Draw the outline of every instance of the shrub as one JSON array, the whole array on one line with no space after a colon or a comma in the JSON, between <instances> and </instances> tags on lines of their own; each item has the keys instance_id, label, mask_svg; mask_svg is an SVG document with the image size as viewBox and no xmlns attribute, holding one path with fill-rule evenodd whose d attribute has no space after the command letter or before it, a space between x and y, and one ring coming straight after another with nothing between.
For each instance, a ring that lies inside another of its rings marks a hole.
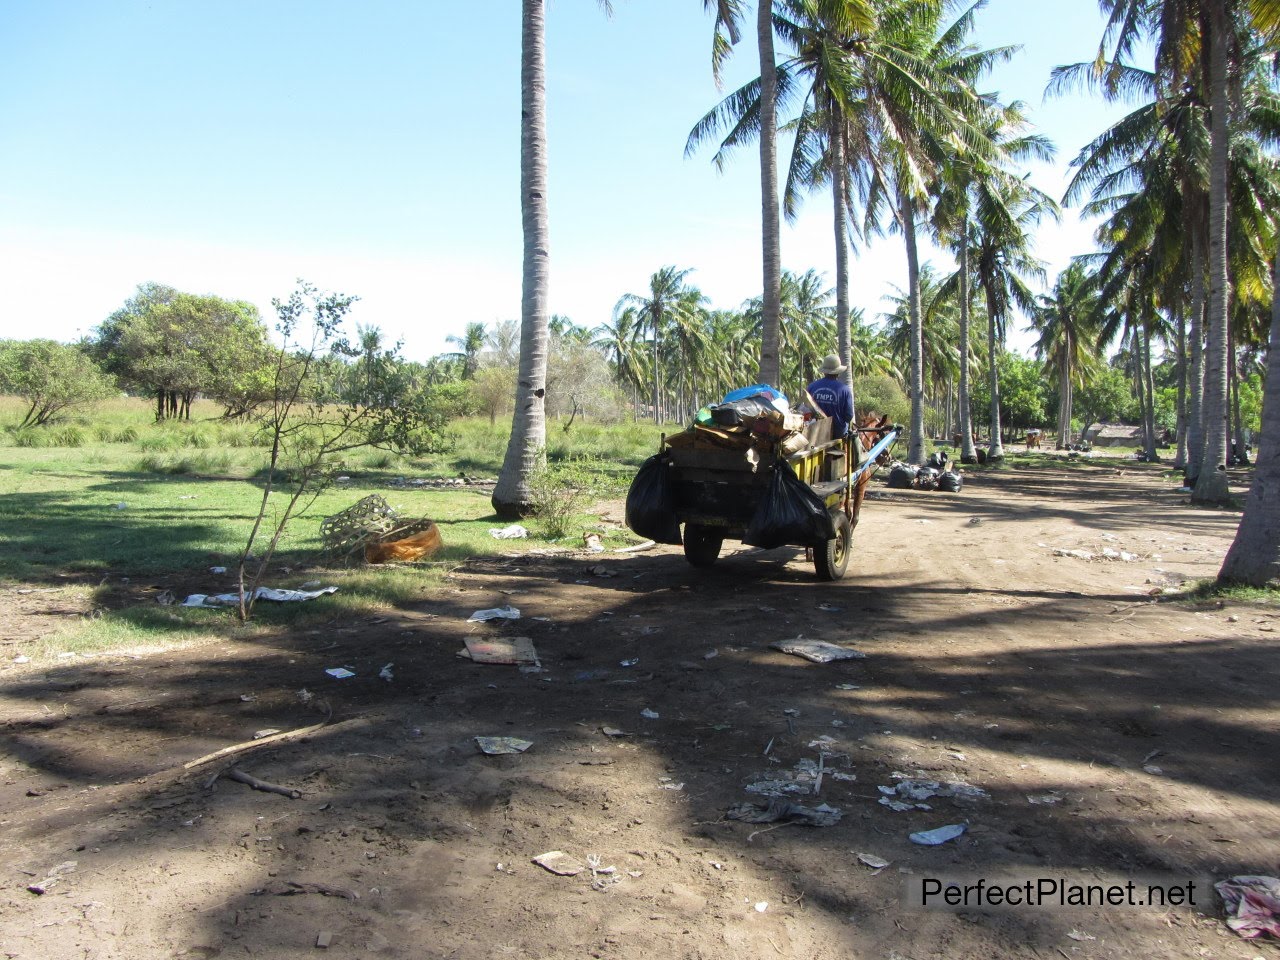
<instances>
[{"instance_id":1,"label":"shrub","mask_svg":"<svg viewBox=\"0 0 1280 960\"><path fill-rule=\"evenodd\" d=\"M530 498L533 515L540 521L548 538L557 540L569 534L574 517L583 512L605 482L602 459L594 456L583 456L550 463L535 472L530 481Z\"/></svg>"},{"instance_id":2,"label":"shrub","mask_svg":"<svg viewBox=\"0 0 1280 960\"><path fill-rule=\"evenodd\" d=\"M85 439L84 431L79 427L72 425L60 428L50 436L51 446L56 446L76 448L83 446Z\"/></svg>"}]
</instances>

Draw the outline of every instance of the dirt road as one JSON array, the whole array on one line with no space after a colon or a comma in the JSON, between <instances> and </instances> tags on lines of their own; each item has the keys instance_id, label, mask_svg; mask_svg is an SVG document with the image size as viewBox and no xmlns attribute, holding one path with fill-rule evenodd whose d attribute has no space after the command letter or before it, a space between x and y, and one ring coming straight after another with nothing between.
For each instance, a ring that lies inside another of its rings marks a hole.
<instances>
[{"instance_id":1,"label":"dirt road","mask_svg":"<svg viewBox=\"0 0 1280 960\"><path fill-rule=\"evenodd\" d=\"M391 958L597 957L754 958L1254 957L1273 950L1227 932L1208 882L1235 874L1280 872L1277 610L1157 602L1153 592L1216 572L1239 515L1191 508L1157 472L1094 467L1014 470L973 478L960 495L877 492L864 509L848 579L821 585L798 550L730 552L709 572L687 567L677 547L636 554L536 555L468 566L420 608L302 635L54 665L7 666L0 675L0 839L6 852L0 896L0 952L10 958L304 957ZM1100 883L1100 877L1195 885L1197 907L943 912L909 908L904 891L928 878L998 876ZM231 760L184 770L183 763L261 732L313 725L327 710L333 718L321 732L232 757L245 773L302 791L299 800L208 777ZM842 814L831 827L727 820L763 780L811 809L825 803ZM531 637L542 670L476 663L458 656L466 637ZM770 649L771 642L800 636L853 646L866 658L819 665ZM522 755L484 756L473 737L519 737L534 744ZM918 846L907 835L956 823L967 832L941 846ZM558 849L587 869L560 877L530 861ZM521 620L467 624L475 609L515 604ZM1121 554L1114 560L1055 555L1055 550ZM336 681L323 671L340 665L356 676ZM43 896L25 889L53 877Z\"/></svg>"}]
</instances>

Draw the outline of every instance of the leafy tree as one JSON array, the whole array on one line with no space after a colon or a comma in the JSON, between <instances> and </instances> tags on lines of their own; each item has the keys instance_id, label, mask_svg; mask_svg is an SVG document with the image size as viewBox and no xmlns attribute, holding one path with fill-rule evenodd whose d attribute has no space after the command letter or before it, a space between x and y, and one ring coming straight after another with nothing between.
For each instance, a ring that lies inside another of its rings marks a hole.
<instances>
[{"instance_id":1,"label":"leafy tree","mask_svg":"<svg viewBox=\"0 0 1280 960\"><path fill-rule=\"evenodd\" d=\"M1130 380L1121 369L1106 365L1090 380L1080 386L1074 395L1074 404L1084 430L1094 423L1113 423L1135 420L1135 403Z\"/></svg>"},{"instance_id":2,"label":"leafy tree","mask_svg":"<svg viewBox=\"0 0 1280 960\"><path fill-rule=\"evenodd\" d=\"M256 392L254 384L263 380L273 355L266 342L266 329L255 306L243 301L228 301L215 296L188 294L158 283L140 284L137 294L95 330L89 347L102 366L126 387L156 396L156 420L177 417L189 419L192 400L201 392L224 403L230 412L241 412Z\"/></svg>"},{"instance_id":3,"label":"leafy tree","mask_svg":"<svg viewBox=\"0 0 1280 960\"><path fill-rule=\"evenodd\" d=\"M516 376L515 366L499 365L486 365L477 370L469 382L469 388L476 408L482 413L488 416L490 424L494 425L498 416L509 412Z\"/></svg>"},{"instance_id":4,"label":"leafy tree","mask_svg":"<svg viewBox=\"0 0 1280 960\"><path fill-rule=\"evenodd\" d=\"M117 392L113 382L82 349L46 339L28 340L0 340L0 392L20 397L28 407L17 428L40 426L55 420L74 408L103 399Z\"/></svg>"},{"instance_id":5,"label":"leafy tree","mask_svg":"<svg viewBox=\"0 0 1280 960\"><path fill-rule=\"evenodd\" d=\"M1020 431L1040 426L1047 421L1047 392L1041 366L1037 361L1009 352L1004 352L998 356L996 364L1001 410L1004 415L1003 425ZM989 387L975 387L975 400L980 402L990 399L984 395ZM992 427L993 431L1000 428L998 423Z\"/></svg>"},{"instance_id":6,"label":"leafy tree","mask_svg":"<svg viewBox=\"0 0 1280 960\"><path fill-rule=\"evenodd\" d=\"M429 388L414 388L411 368L399 361L395 348L369 355L355 375L332 375L333 349L337 345L339 354L353 352L341 335L342 324L356 297L321 292L301 281L287 300L273 300L283 347L276 355L270 401L253 415L270 439L270 458L262 484L262 498L237 566L240 618L249 619L260 587L287 526L305 504L314 500L341 466L342 455L353 450L370 447L409 453L423 453L445 448L446 403ZM270 499L277 490L285 494L283 507Z\"/></svg>"}]
</instances>

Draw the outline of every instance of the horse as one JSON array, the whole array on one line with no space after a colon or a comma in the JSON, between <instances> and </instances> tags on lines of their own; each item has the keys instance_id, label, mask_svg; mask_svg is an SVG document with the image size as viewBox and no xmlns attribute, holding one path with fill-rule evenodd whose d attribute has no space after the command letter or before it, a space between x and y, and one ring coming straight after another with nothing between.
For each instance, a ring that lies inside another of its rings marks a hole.
<instances>
[{"instance_id":1,"label":"horse","mask_svg":"<svg viewBox=\"0 0 1280 960\"><path fill-rule=\"evenodd\" d=\"M1037 430L1027 432L1025 445L1027 450L1038 449L1041 447L1041 432Z\"/></svg>"},{"instance_id":2,"label":"horse","mask_svg":"<svg viewBox=\"0 0 1280 960\"><path fill-rule=\"evenodd\" d=\"M868 412L857 419L853 434L860 446L862 453L868 452L894 428L888 415L883 416L875 412ZM863 472L854 483L851 500L851 525L856 527L860 514L860 510L871 475L871 470ZM891 461L890 450L885 448L875 459L878 464L885 465ZM864 457L860 454L858 459L859 465Z\"/></svg>"}]
</instances>

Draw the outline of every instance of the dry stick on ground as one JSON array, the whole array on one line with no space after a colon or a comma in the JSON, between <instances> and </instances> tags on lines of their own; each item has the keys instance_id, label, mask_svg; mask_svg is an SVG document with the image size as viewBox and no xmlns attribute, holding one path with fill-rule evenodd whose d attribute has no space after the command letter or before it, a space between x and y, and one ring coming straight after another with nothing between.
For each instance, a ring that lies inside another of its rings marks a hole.
<instances>
[{"instance_id":1,"label":"dry stick on ground","mask_svg":"<svg viewBox=\"0 0 1280 960\"><path fill-rule=\"evenodd\" d=\"M250 775L236 768L231 768L225 774L231 780L245 784L255 790L274 793L294 799L301 799L303 795L301 790L294 788L282 786L264 781Z\"/></svg>"},{"instance_id":2,"label":"dry stick on ground","mask_svg":"<svg viewBox=\"0 0 1280 960\"><path fill-rule=\"evenodd\" d=\"M328 724L331 718L331 712L324 720L317 724L305 727L235 744L183 764L183 770L188 770L220 758L269 744L300 737L317 732Z\"/></svg>"}]
</instances>

